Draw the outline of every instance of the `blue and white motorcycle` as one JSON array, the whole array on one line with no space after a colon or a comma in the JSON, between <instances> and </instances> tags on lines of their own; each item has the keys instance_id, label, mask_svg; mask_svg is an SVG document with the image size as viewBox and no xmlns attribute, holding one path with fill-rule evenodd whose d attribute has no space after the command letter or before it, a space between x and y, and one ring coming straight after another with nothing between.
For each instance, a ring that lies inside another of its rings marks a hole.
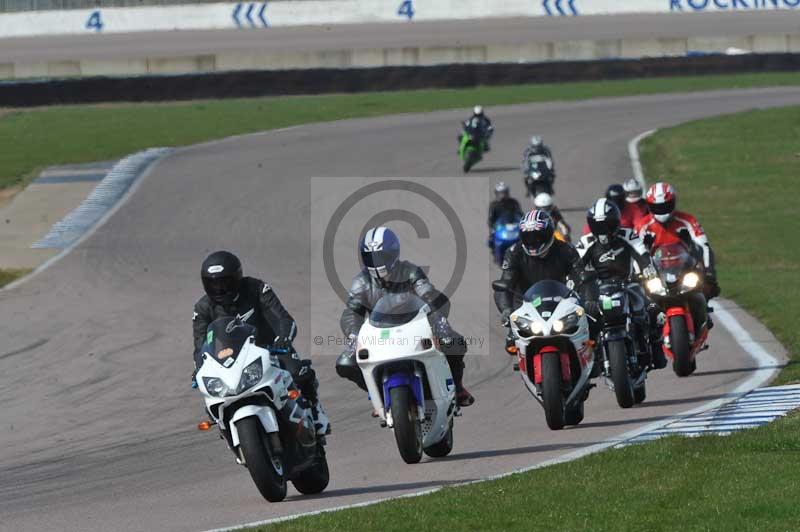
<instances>
[{"instance_id":1,"label":"blue and white motorcycle","mask_svg":"<svg viewBox=\"0 0 800 532\"><path fill-rule=\"evenodd\" d=\"M425 302L413 293L386 294L379 300L360 330L356 349L357 360L369 392L370 399L381 420L381 426L393 429L399 452L405 463L418 463L424 454L433 457L444 457L453 449L453 421L458 412L455 397L455 384L445 356L439 349L438 343L428 319L430 308Z\"/></svg>"},{"instance_id":2,"label":"blue and white motorcycle","mask_svg":"<svg viewBox=\"0 0 800 532\"><path fill-rule=\"evenodd\" d=\"M496 223L494 227L492 242L492 248L494 260L498 266L502 265L506 251L516 242L519 240L519 227L518 222L510 222L506 220L501 220Z\"/></svg>"}]
</instances>

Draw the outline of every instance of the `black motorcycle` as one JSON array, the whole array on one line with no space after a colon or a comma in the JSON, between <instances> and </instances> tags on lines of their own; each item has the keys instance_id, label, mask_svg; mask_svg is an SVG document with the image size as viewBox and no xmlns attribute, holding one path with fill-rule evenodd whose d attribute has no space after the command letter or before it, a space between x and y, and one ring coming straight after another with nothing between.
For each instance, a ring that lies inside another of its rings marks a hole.
<instances>
[{"instance_id":1,"label":"black motorcycle","mask_svg":"<svg viewBox=\"0 0 800 532\"><path fill-rule=\"evenodd\" d=\"M528 196L534 198L541 193L554 194L554 188L553 186L555 178L552 161L545 155L535 154L529 156L526 162L526 167L523 178L523 181L526 187Z\"/></svg>"}]
</instances>

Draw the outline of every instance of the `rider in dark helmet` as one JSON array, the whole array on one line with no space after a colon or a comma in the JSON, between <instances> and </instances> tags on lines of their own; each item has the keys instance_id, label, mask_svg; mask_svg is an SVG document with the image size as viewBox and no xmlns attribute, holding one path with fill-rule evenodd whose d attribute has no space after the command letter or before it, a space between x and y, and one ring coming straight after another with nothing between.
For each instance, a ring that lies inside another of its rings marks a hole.
<instances>
[{"instance_id":1,"label":"rider in dark helmet","mask_svg":"<svg viewBox=\"0 0 800 532\"><path fill-rule=\"evenodd\" d=\"M199 299L194 308L193 325L195 373L203 363L201 349L205 341L208 326L219 317L237 317L257 329L256 346L270 349L277 358L282 368L290 372L301 393L311 404L318 434L327 434L330 430L329 421L319 402L317 390L318 383L310 362L301 360L291 344L297 333L296 322L283 306L271 286L259 279L251 277L243 277L242 266L238 257L227 251L217 251L206 258L202 265L201 278L206 294Z\"/></svg>"},{"instance_id":2,"label":"rider in dark helmet","mask_svg":"<svg viewBox=\"0 0 800 532\"><path fill-rule=\"evenodd\" d=\"M499 181L494 185L495 200L491 202L489 209L488 223L490 234L487 242L490 248L492 247L494 228L497 223L517 223L522 217L524 213L518 201L514 198L510 196L510 190L508 185L504 181Z\"/></svg>"},{"instance_id":3,"label":"rider in dark helmet","mask_svg":"<svg viewBox=\"0 0 800 532\"><path fill-rule=\"evenodd\" d=\"M400 260L400 243L394 232L385 227L376 227L368 230L360 242L360 255L363 268L354 278L348 294L348 299L340 321L341 328L348 341L349 347L339 357L336 364L337 373L366 390L362 373L355 360L356 338L365 319L380 299L388 293L413 292L432 308L429 319L442 351L446 355L456 387L456 398L459 406L470 406L475 400L463 384L464 360L467 349L466 340L451 328L448 319L450 304L446 295L438 291L419 267L408 261Z\"/></svg>"},{"instance_id":4,"label":"rider in dark helmet","mask_svg":"<svg viewBox=\"0 0 800 532\"><path fill-rule=\"evenodd\" d=\"M605 195L605 199L617 207L617 208L620 213L620 223L622 227L627 227L630 229L634 229L633 225L629 227L624 223L626 219L621 215L624 211L626 202L625 199L626 197L625 190L622 184L617 183L607 186ZM582 235L587 235L592 232L588 222L583 227Z\"/></svg>"}]
</instances>

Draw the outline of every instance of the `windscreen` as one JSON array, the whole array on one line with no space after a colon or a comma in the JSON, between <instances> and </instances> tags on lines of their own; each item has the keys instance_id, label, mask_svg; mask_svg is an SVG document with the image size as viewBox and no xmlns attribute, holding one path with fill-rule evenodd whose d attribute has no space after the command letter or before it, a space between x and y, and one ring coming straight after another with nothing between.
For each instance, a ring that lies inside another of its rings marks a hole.
<instances>
[{"instance_id":1,"label":"windscreen","mask_svg":"<svg viewBox=\"0 0 800 532\"><path fill-rule=\"evenodd\" d=\"M532 303L539 313L546 312L553 312L560 302L566 298L572 297L573 293L567 286L559 282L550 280L536 282L524 295L524 301Z\"/></svg>"},{"instance_id":2,"label":"windscreen","mask_svg":"<svg viewBox=\"0 0 800 532\"><path fill-rule=\"evenodd\" d=\"M389 328L394 327L408 323L414 319L424 307L427 311L427 304L414 293L405 292L401 293L386 294L376 303L375 307L370 313L369 321L372 326L380 328Z\"/></svg>"},{"instance_id":3,"label":"windscreen","mask_svg":"<svg viewBox=\"0 0 800 532\"><path fill-rule=\"evenodd\" d=\"M653 257L657 269L663 274L668 273L679 274L691 267L693 260L686 246L680 243L674 243L658 247Z\"/></svg>"},{"instance_id":4,"label":"windscreen","mask_svg":"<svg viewBox=\"0 0 800 532\"><path fill-rule=\"evenodd\" d=\"M201 351L224 365L227 359L235 360L248 338L256 336L256 328L231 317L221 317L211 323L207 330L206 340Z\"/></svg>"}]
</instances>

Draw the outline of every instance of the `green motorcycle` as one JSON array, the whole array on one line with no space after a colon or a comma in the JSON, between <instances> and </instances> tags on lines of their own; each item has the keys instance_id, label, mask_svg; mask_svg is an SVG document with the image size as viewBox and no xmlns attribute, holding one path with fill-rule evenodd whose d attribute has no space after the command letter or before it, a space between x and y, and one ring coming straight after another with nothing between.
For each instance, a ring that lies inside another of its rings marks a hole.
<instances>
[{"instance_id":1,"label":"green motorcycle","mask_svg":"<svg viewBox=\"0 0 800 532\"><path fill-rule=\"evenodd\" d=\"M479 129L471 128L463 131L460 137L460 142L459 155L463 163L463 172L468 173L473 166L481 160L486 147L486 142Z\"/></svg>"}]
</instances>

